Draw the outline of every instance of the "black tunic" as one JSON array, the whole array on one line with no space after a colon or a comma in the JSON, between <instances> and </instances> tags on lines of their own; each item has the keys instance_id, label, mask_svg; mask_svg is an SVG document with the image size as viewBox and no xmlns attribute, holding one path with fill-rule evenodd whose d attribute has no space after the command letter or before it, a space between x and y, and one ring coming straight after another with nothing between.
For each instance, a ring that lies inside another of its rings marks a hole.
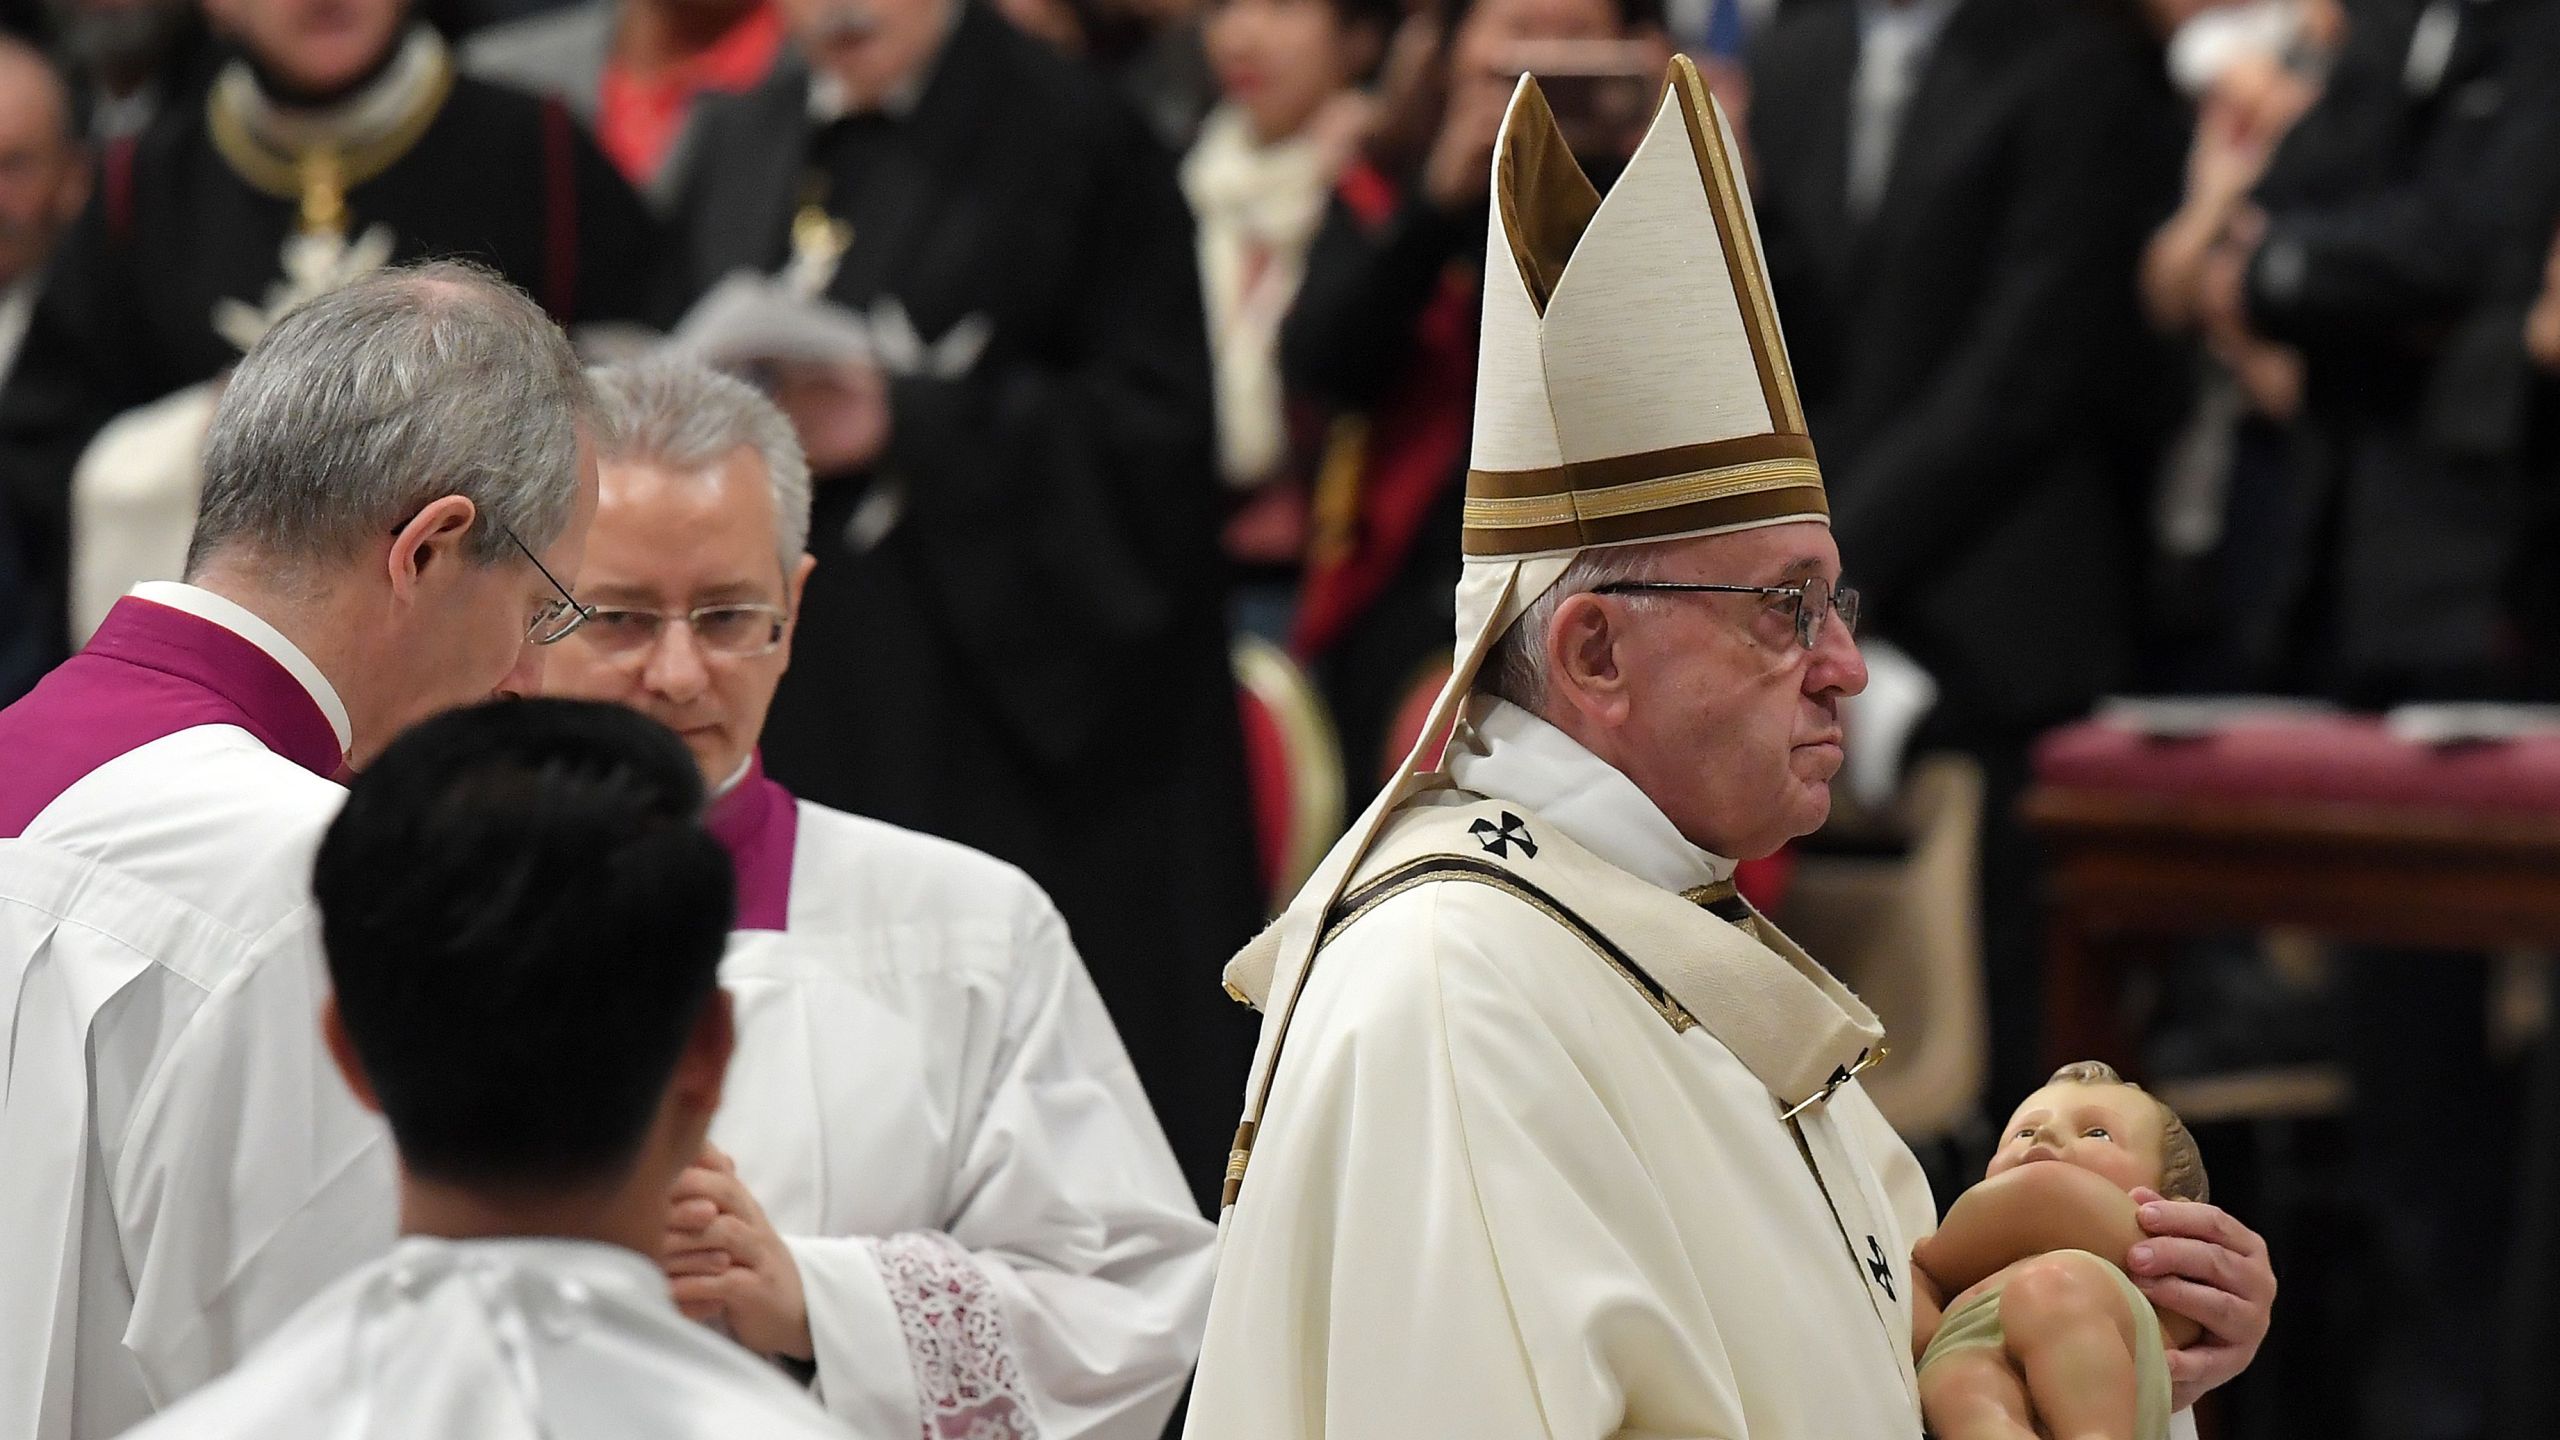
<instances>
[{"instance_id":1,"label":"black tunic","mask_svg":"<svg viewBox=\"0 0 2560 1440\"><path fill-rule=\"evenodd\" d=\"M299 203L252 187L215 150L201 100L162 115L135 145L129 183L104 182L63 246L0 402L0 470L35 586L51 607L52 641L59 646L71 471L97 430L119 413L227 370L241 352L214 329L213 312L225 297L261 307L280 274L281 245L299 223ZM395 237L394 261L455 257L478 261L528 290L563 322L644 317L658 248L647 210L575 122L547 119L543 101L462 77L419 142L383 172L345 195L350 241L380 223Z\"/></svg>"},{"instance_id":2,"label":"black tunic","mask_svg":"<svg viewBox=\"0 0 2560 1440\"><path fill-rule=\"evenodd\" d=\"M990 322L989 345L965 377L892 379L893 441L872 473L821 478L810 545L817 558L794 654L763 737L771 772L811 800L953 838L1022 865L1061 906L1197 1193L1214 1195L1251 1050L1251 1018L1219 993L1219 967L1257 920L1235 692L1228 674L1214 526L1217 501L1206 341L1190 229L1168 159L1136 117L1089 75L970 4L911 114L810 125L805 70L788 62L760 92L705 102L678 194L691 264L678 288L694 293L731 269L774 270L786 259L790 223L814 173L853 238L829 294L860 311L893 296L929 344L974 314ZM894 493L901 510L883 539L851 534Z\"/></svg>"}]
</instances>

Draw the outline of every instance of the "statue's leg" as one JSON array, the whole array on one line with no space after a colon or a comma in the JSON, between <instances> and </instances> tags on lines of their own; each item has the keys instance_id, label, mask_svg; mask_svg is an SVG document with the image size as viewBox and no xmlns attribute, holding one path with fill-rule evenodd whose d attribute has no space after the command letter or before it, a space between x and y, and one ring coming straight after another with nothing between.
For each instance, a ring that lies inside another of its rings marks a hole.
<instances>
[{"instance_id":1,"label":"statue's leg","mask_svg":"<svg viewBox=\"0 0 2560 1440\"><path fill-rule=\"evenodd\" d=\"M2001 1302L2007 1349L2025 1380L2044 1434L2052 1440L2135 1440L2137 1389L2132 1316L2123 1291L2104 1261L2086 1253L2067 1251L2035 1257L2012 1266L2003 1287Z\"/></svg>"},{"instance_id":2,"label":"statue's leg","mask_svg":"<svg viewBox=\"0 0 2560 1440\"><path fill-rule=\"evenodd\" d=\"M2034 1409L2022 1377L2008 1353L1997 1347L1974 1347L1950 1351L1932 1360L1918 1375L1923 1411L1928 1431L1937 1440L2042 1440L2034 1424Z\"/></svg>"}]
</instances>

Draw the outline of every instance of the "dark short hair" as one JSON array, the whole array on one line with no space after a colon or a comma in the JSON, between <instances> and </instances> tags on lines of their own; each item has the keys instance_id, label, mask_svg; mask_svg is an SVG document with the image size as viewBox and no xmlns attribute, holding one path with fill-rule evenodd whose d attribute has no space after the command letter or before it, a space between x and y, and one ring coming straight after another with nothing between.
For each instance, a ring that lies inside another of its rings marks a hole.
<instances>
[{"instance_id":1,"label":"dark short hair","mask_svg":"<svg viewBox=\"0 0 2560 1440\"><path fill-rule=\"evenodd\" d=\"M543 1187L610 1179L633 1161L684 1046L712 993L734 909L731 863L700 821L706 797L694 760L670 731L613 704L542 699L495 702L435 717L400 737L358 779L318 850L314 883L339 1015L411 1172L450 1184Z\"/></svg>"}]
</instances>

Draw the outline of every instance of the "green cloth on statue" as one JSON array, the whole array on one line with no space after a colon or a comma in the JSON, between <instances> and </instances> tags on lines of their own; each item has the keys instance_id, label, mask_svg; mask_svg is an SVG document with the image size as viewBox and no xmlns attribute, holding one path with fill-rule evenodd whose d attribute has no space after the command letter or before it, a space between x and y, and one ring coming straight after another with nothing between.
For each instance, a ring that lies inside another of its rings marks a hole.
<instances>
[{"instance_id":1,"label":"green cloth on statue","mask_svg":"<svg viewBox=\"0 0 2560 1440\"><path fill-rule=\"evenodd\" d=\"M2136 1391L2135 1440L2165 1440L2169 1424L2171 1391L2161 1327L2148 1299L2118 1267L2087 1251L2068 1250L2054 1253L2084 1255L2103 1266L2120 1290L2134 1318L2133 1330ZM1923 1373L1949 1353L1970 1348L2006 1348L2006 1338L2000 1315L2000 1288L1996 1286L1976 1294L1945 1314L1918 1367Z\"/></svg>"}]
</instances>

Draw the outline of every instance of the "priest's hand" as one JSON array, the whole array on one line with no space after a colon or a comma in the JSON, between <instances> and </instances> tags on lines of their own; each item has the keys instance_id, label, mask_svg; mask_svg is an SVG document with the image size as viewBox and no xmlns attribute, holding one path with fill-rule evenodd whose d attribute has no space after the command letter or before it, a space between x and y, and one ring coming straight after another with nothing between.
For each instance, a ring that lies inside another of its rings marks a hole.
<instances>
[{"instance_id":1,"label":"priest's hand","mask_svg":"<svg viewBox=\"0 0 2560 1440\"><path fill-rule=\"evenodd\" d=\"M2214 1205L2167 1200L2156 1191L2147 1188L2134 1190L2138 1223L2149 1237L2132 1248L2125 1267L2139 1288L2161 1309L2194 1320L2205 1332L2194 1343L2166 1354L2174 1409L2187 1409L2203 1394L2230 1380L2250 1364L2268 1331L2277 1284L2264 1240Z\"/></svg>"},{"instance_id":2,"label":"priest's hand","mask_svg":"<svg viewBox=\"0 0 2560 1440\"><path fill-rule=\"evenodd\" d=\"M802 1283L793 1254L735 1173L734 1162L717 1148L707 1146L701 1159L682 1173L671 1192L668 1227L660 1255L677 1305L690 1319L723 1319L732 1337L756 1352L808 1360L815 1355Z\"/></svg>"},{"instance_id":3,"label":"priest's hand","mask_svg":"<svg viewBox=\"0 0 2560 1440\"><path fill-rule=\"evenodd\" d=\"M886 448L891 433L891 414L886 376L878 366L864 363L777 362L771 369L773 402L791 419L801 441L812 474L823 477L870 467Z\"/></svg>"}]
</instances>

